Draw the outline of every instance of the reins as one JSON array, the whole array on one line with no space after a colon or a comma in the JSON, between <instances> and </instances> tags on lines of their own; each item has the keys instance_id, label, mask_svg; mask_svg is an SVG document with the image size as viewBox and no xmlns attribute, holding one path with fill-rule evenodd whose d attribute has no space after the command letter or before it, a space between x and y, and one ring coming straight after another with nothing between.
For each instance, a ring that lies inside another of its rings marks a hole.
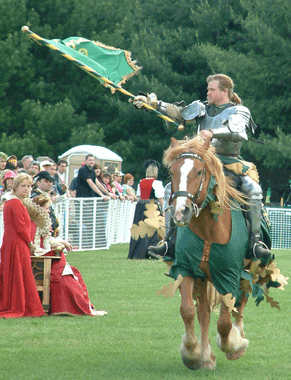
<instances>
[{"instance_id":1,"label":"reins","mask_svg":"<svg viewBox=\"0 0 291 380\"><path fill-rule=\"evenodd\" d=\"M199 188L196 194L194 195L186 191L177 191L172 194L169 204L171 204L174 199L178 197L185 197L190 199L192 203L192 206L194 211L195 217L199 217L198 216L202 208L198 206L196 202L199 197L202 190L204 184L205 174L206 171L204 166L201 181ZM181 154L176 158L175 163L178 159L183 158L192 158L200 160L204 165L204 163L203 159L200 156L195 153L191 152L186 152Z\"/></svg>"}]
</instances>

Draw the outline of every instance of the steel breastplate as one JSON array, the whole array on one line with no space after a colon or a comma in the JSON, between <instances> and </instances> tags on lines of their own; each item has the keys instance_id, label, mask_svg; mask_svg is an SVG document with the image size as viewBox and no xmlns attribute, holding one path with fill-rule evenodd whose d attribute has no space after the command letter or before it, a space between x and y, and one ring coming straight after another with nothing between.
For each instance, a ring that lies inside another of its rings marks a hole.
<instances>
[{"instance_id":1,"label":"steel breastplate","mask_svg":"<svg viewBox=\"0 0 291 380\"><path fill-rule=\"evenodd\" d=\"M207 113L207 108L204 116L198 118L198 132L202 130L214 130L220 128L226 120L228 120L229 116L234 114L237 112L237 108L242 106L234 106L225 109L220 113L212 117ZM216 150L216 154L229 155L240 155L241 147L243 142L236 142L227 140L212 138L211 144ZM245 120L247 125L248 121Z\"/></svg>"}]
</instances>

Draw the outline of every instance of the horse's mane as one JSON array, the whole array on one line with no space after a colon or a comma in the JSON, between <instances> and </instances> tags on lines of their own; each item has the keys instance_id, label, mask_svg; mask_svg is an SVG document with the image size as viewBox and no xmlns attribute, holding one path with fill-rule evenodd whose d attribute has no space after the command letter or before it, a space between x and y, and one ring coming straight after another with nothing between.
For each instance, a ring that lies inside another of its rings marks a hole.
<instances>
[{"instance_id":1,"label":"horse's mane","mask_svg":"<svg viewBox=\"0 0 291 380\"><path fill-rule=\"evenodd\" d=\"M172 166L178 156L183 153L188 152L192 152L198 154L203 159L207 171L215 176L217 185L214 190L216 196L220 206L224 208L235 208L235 202L242 204L247 204L246 197L240 192L233 187L233 183L230 178L225 176L223 169L223 165L215 153L215 149L211 146L207 147L204 140L196 136L192 139L178 140L176 146L171 146L164 152L163 161L164 165L168 168Z\"/></svg>"}]
</instances>

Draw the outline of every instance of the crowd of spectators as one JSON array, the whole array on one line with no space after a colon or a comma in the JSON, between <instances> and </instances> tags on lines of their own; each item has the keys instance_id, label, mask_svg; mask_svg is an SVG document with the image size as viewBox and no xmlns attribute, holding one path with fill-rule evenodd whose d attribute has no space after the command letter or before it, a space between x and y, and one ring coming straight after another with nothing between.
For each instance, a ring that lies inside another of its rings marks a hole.
<instances>
[{"instance_id":1,"label":"crowd of spectators","mask_svg":"<svg viewBox=\"0 0 291 380\"><path fill-rule=\"evenodd\" d=\"M71 251L73 247L70 236L67 242L60 239L58 227L62 225L62 220L58 221L53 207L55 203L67 197L72 197L76 198L68 212L75 213L75 223L82 231L80 240L83 247L90 249L92 237L95 231L95 224L91 222L97 214L96 225L106 225L106 216L107 210L111 204L107 202L94 202L94 197L99 197L106 201L110 199L118 199L122 201L135 201L135 191L129 192L122 185L123 173L119 171L112 165L102 171L100 165L96 164L94 156L90 154L86 155L85 161L78 170L74 179L68 184L67 162L62 159L56 162L49 157L39 157L35 159L32 155L26 155L19 161L16 155L7 156L4 152L0 152L0 209L3 213L4 230L1 247L0 268L1 279L0 284L0 318L35 317L44 315L43 309L36 286L31 266L31 255L40 256L58 256L59 259L53 262L50 277L50 302L49 313L55 315L87 315L94 316L108 314L103 310L96 310L90 301L86 286L79 271L68 264L63 250ZM106 228L102 228L96 236L97 242L106 239ZM95 204L96 215L93 215L92 203ZM79 203L78 198L88 198ZM133 176L129 175L132 183Z\"/></svg>"},{"instance_id":2,"label":"crowd of spectators","mask_svg":"<svg viewBox=\"0 0 291 380\"><path fill-rule=\"evenodd\" d=\"M32 177L33 183L31 197L44 193L50 196L52 204L61 200L65 197L87 198L96 197L103 198L104 202L110 199L128 200L134 202L138 200L133 187L134 177L128 173L125 175L113 165L108 166L104 171L101 166L95 162L95 158L92 154L87 154L84 162L79 169L71 182L67 184L67 178L66 174L67 168L67 160L61 159L56 163L54 160L47 156L35 158L31 155L26 155L19 161L16 155L7 156L4 152L0 152L0 211L2 211L4 203L11 195L12 184L14 178L17 173L26 173ZM51 206L51 215L54 209Z\"/></svg>"}]
</instances>

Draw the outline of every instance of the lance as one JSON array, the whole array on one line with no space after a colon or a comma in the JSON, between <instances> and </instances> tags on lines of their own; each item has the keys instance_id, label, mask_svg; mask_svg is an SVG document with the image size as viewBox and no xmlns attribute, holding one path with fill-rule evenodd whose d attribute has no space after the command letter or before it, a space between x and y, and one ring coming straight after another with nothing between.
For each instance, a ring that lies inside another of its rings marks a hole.
<instances>
[{"instance_id":1,"label":"lance","mask_svg":"<svg viewBox=\"0 0 291 380\"><path fill-rule=\"evenodd\" d=\"M23 33L27 33L33 40L42 45L47 47L47 48L51 49L72 62L87 73L99 81L104 81L105 85L110 86L116 90L128 96L133 100L136 96L134 95L113 82L107 78L101 75L95 70L88 66L84 64L75 58L71 56L64 51L57 47L53 45L47 40L41 37L30 30L28 26L23 26L22 29ZM143 102L143 107L155 114L159 117L175 125L181 130L185 126L181 126L169 117L163 114L154 108L147 104Z\"/></svg>"}]
</instances>

